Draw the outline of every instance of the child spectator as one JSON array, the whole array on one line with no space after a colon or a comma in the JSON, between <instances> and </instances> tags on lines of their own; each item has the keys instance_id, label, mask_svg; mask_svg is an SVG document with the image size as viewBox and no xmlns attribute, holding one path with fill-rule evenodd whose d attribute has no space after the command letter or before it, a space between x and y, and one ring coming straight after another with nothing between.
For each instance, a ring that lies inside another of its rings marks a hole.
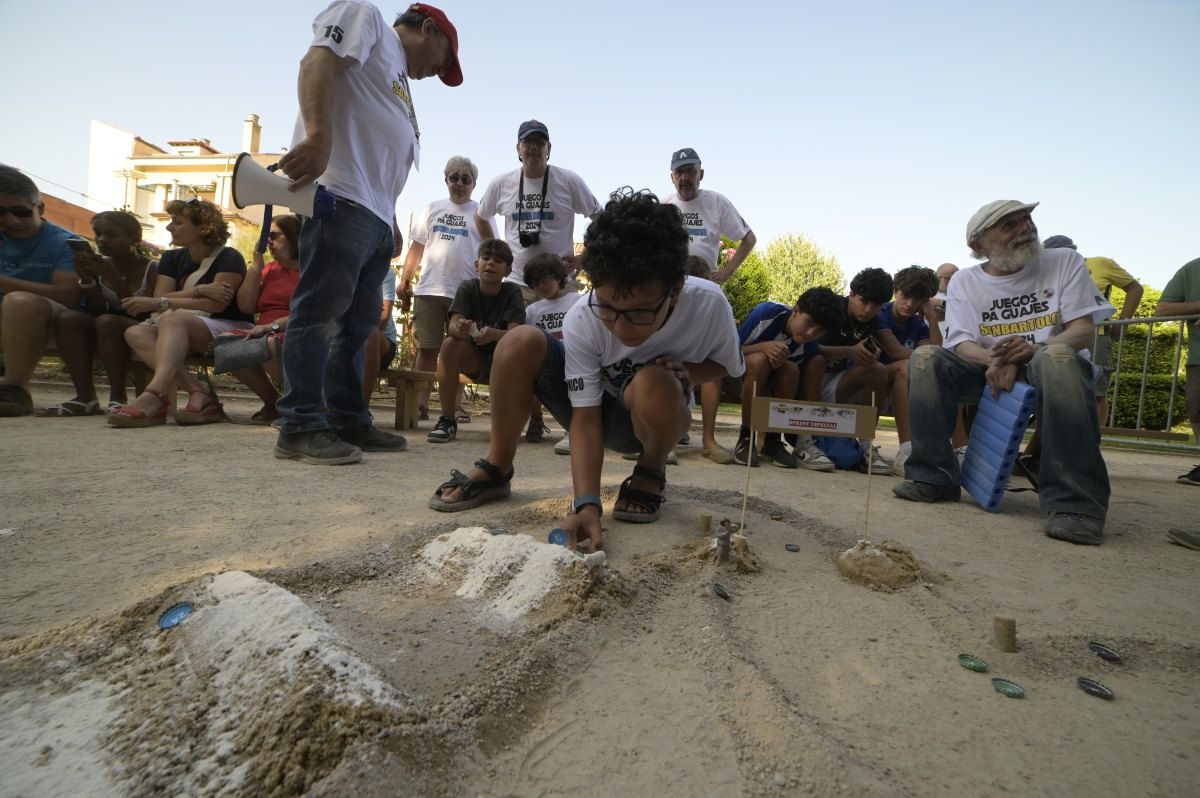
<instances>
[{"instance_id":1,"label":"child spectator","mask_svg":"<svg viewBox=\"0 0 1200 798\"><path fill-rule=\"evenodd\" d=\"M563 322L567 312L583 294L565 291L567 279L567 270L561 258L551 253L543 253L536 256L525 266L523 274L526 285L537 293L541 298L526 307L526 321L561 340L563 336ZM558 454L567 455L570 451L569 433L555 444L554 451ZM538 411L536 422L544 426Z\"/></svg>"},{"instance_id":2,"label":"child spectator","mask_svg":"<svg viewBox=\"0 0 1200 798\"><path fill-rule=\"evenodd\" d=\"M768 301L757 305L738 329L746 364L746 376L741 385L742 421L734 456L739 464L758 466L758 453L751 448L750 423L754 396L768 396L790 400L818 401L825 365L823 358L818 355L819 340L826 330L838 329L844 312L841 298L828 287L810 288L801 294L794 307ZM764 438L763 456L779 467L831 471L836 467L816 446L809 435L799 437L795 444L795 453L788 451L779 433L768 433Z\"/></svg>"},{"instance_id":3,"label":"child spectator","mask_svg":"<svg viewBox=\"0 0 1200 798\"><path fill-rule=\"evenodd\" d=\"M937 294L939 281L933 270L915 265L899 271L894 278L894 298L879 311L880 331L877 338L881 350L880 361L886 366L888 383L887 392L889 400L884 410L890 409L895 421L900 444L891 472L903 478L903 466L911 450L911 435L909 425L908 384L908 361L913 351L919 346L932 343L941 346L942 339L933 305L933 297Z\"/></svg>"},{"instance_id":4,"label":"child spectator","mask_svg":"<svg viewBox=\"0 0 1200 798\"><path fill-rule=\"evenodd\" d=\"M443 443L455 440L457 433L457 421L444 413L453 412L459 376L465 374L476 382L488 384L493 356L497 344L507 333L525 322L525 308L520 284L503 281L512 270L513 254L507 243L498 239L489 239L481 243L475 265L478 276L459 285L449 311L448 336L442 345L438 361L438 389L443 413L427 437L430 442Z\"/></svg>"},{"instance_id":5,"label":"child spectator","mask_svg":"<svg viewBox=\"0 0 1200 798\"><path fill-rule=\"evenodd\" d=\"M893 295L893 279L881 268L867 268L855 275L850 284L850 293L844 300L844 315L840 326L826 337L818 350L826 362L826 373L823 378L820 397L822 402L872 404L879 410L886 399L887 369L880 361L876 337L880 327L878 316L881 308ZM890 469L892 464L881 456L877 448L864 441L859 441L865 452L870 451L873 461L870 468L875 471Z\"/></svg>"},{"instance_id":6,"label":"child spectator","mask_svg":"<svg viewBox=\"0 0 1200 798\"><path fill-rule=\"evenodd\" d=\"M605 449L642 452L633 474L622 483L611 515L617 520L643 524L658 520L666 482L664 468L668 454L692 421L688 402L694 384L743 373L744 367L731 309L717 284L685 276L688 240L678 209L660 203L651 192L617 192L587 230L582 261L593 290L567 313L563 341L528 325L511 331L496 349L496 379L492 386L492 431L487 458L478 460L469 474L457 472L437 489L429 504L438 511L460 511L510 496L516 447L525 410L536 395L571 434L574 499L571 512L560 522L572 545L602 549L600 484Z\"/></svg>"}]
</instances>

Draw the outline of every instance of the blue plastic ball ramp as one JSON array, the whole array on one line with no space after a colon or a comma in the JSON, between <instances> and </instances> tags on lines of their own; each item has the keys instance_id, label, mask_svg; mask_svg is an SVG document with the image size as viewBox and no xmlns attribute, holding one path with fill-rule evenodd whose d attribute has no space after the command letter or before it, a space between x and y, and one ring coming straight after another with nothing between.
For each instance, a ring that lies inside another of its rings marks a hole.
<instances>
[{"instance_id":1,"label":"blue plastic ball ramp","mask_svg":"<svg viewBox=\"0 0 1200 798\"><path fill-rule=\"evenodd\" d=\"M1002 391L994 398L990 389L985 387L971 431L961 470L961 484L982 508L990 512L997 512L1001 503L1036 402L1036 389L1025 383L1017 382L1011 391Z\"/></svg>"}]
</instances>

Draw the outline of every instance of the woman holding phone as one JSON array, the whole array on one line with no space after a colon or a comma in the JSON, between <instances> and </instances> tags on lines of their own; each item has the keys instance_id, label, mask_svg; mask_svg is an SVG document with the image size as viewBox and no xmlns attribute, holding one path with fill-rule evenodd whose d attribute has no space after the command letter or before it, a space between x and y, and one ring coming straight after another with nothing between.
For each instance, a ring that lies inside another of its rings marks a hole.
<instances>
[{"instance_id":1,"label":"woman holding phone","mask_svg":"<svg viewBox=\"0 0 1200 798\"><path fill-rule=\"evenodd\" d=\"M131 352L124 339L124 331L140 321L125 311L121 303L128 297L149 295L155 283L158 263L147 255L141 247L142 228L136 217L125 211L107 211L96 214L91 221L100 255L83 239L72 239L75 268L84 298L78 310L64 310L55 317L53 324L59 352L74 384L75 396L71 399L38 412L41 417L66 417L101 414L95 391L92 367L94 357L98 353L109 380L109 409L127 402L126 385Z\"/></svg>"},{"instance_id":2,"label":"woman holding phone","mask_svg":"<svg viewBox=\"0 0 1200 798\"><path fill-rule=\"evenodd\" d=\"M253 319L232 301L246 273L245 259L233 248L224 246L231 233L218 207L201 199L167 202L166 211L172 219L167 228L176 247L162 255L152 297L131 296L122 301L123 309L132 316L152 312L153 318L125 330L125 339L137 357L154 370L153 378L133 402L108 411L108 424L120 427L143 427L164 424L171 402L168 392L177 380L189 396L186 406L174 414L177 424L202 424L220 421L225 417L214 396L184 367L186 356L206 353L215 335L251 327Z\"/></svg>"}]
</instances>

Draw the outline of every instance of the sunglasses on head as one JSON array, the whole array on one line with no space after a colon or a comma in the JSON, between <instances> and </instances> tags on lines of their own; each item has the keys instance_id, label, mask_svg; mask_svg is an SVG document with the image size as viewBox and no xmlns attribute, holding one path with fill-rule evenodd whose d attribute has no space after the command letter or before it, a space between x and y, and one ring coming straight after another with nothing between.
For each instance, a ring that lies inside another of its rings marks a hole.
<instances>
[{"instance_id":1,"label":"sunglasses on head","mask_svg":"<svg viewBox=\"0 0 1200 798\"><path fill-rule=\"evenodd\" d=\"M446 180L451 183L456 184L470 185L473 184L474 180L470 175L451 174L446 176Z\"/></svg>"},{"instance_id":2,"label":"sunglasses on head","mask_svg":"<svg viewBox=\"0 0 1200 798\"><path fill-rule=\"evenodd\" d=\"M0 215L10 214L18 218L29 218L33 216L34 209L22 206L0 206Z\"/></svg>"}]
</instances>

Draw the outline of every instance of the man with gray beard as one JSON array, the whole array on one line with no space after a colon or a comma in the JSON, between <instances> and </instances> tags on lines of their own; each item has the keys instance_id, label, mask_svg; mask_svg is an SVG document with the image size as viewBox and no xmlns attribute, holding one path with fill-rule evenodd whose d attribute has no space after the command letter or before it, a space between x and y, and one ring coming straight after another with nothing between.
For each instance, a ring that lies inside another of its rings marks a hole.
<instances>
[{"instance_id":1,"label":"man with gray beard","mask_svg":"<svg viewBox=\"0 0 1200 798\"><path fill-rule=\"evenodd\" d=\"M1037 389L1035 412L1042 439L1042 463L1039 497L1042 510L1048 514L1044 529L1048 536L1078 544L1100 545L1110 492L1106 468L1099 449L1099 426L1093 395L1093 372L1085 352L1094 339L1095 325L1111 316L1115 309L1096 291L1080 254L1068 249L1043 250L1030 213L1037 205L1002 199L984 206L971 217L965 234L968 245L982 264L959 271L949 285L946 316L949 331L942 347L923 345L909 358L910 405L923 411L912 415L912 453L905 465L906 480L892 489L898 497L916 502L957 501L960 496L960 466L949 443L958 404L977 404L984 391L1009 390L1019 378Z\"/></svg>"}]
</instances>

